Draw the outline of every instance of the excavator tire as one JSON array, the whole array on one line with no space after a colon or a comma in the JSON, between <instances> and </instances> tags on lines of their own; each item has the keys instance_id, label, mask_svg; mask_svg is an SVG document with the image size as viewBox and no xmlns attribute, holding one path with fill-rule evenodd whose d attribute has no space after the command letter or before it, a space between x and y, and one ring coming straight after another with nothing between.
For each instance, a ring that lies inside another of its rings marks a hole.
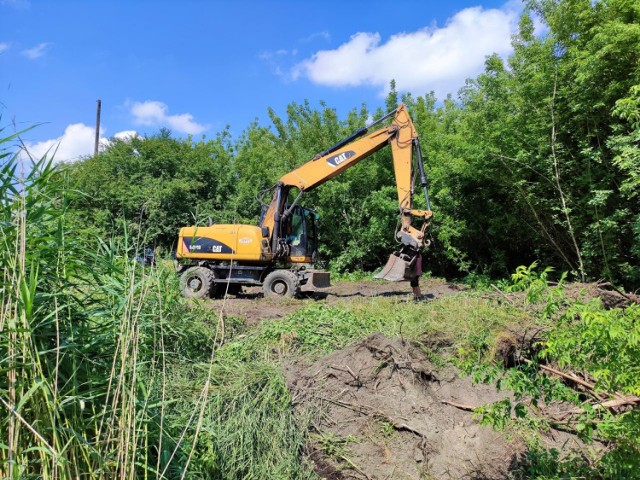
<instances>
[{"instance_id":1,"label":"excavator tire","mask_svg":"<svg viewBox=\"0 0 640 480\"><path fill-rule=\"evenodd\" d=\"M267 275L263 284L263 288L264 296L270 298L292 298L299 294L300 287L298 278L296 274L287 270L275 270Z\"/></svg>"},{"instance_id":2,"label":"excavator tire","mask_svg":"<svg viewBox=\"0 0 640 480\"><path fill-rule=\"evenodd\" d=\"M214 285L214 275L212 271L204 267L190 267L181 276L180 281L180 285L184 296L188 298L196 298L200 299L207 298L211 295Z\"/></svg>"}]
</instances>

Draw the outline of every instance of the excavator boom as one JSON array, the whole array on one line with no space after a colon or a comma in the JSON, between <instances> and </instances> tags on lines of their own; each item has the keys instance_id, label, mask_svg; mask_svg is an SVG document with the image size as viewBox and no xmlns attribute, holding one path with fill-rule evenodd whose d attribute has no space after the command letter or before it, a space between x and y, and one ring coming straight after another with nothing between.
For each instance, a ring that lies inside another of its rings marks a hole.
<instances>
[{"instance_id":1,"label":"excavator boom","mask_svg":"<svg viewBox=\"0 0 640 480\"><path fill-rule=\"evenodd\" d=\"M297 188L301 194L311 190L333 178L387 145L391 145L398 201L401 218L401 226L396 235L401 244L400 249L392 255L386 267L375 277L395 281L410 279L418 252L426 246L425 232L432 214L430 209L423 161L416 130L405 106L401 103L396 109L369 126L360 130L332 147L320 153L299 167L281 177L277 184L270 204L263 219L261 227L268 227L272 233L271 246L274 252L282 251L282 225L291 211L284 208L291 188ZM413 210L413 195L414 173L412 168L414 156L418 165L421 181L427 204L427 210ZM371 131L374 126L382 122L393 117L389 125ZM423 222L419 229L412 225L413 218Z\"/></svg>"},{"instance_id":2,"label":"excavator boom","mask_svg":"<svg viewBox=\"0 0 640 480\"><path fill-rule=\"evenodd\" d=\"M386 115L368 127L362 129L336 145L318 154L314 158L280 178L280 182L285 186L296 187L301 190L309 191L335 177L391 142L399 204L401 208L410 208L412 180L411 175L411 163L414 146L413 142L419 138L405 106L401 104L396 110ZM382 122L392 116L393 120L391 124L369 133L372 127Z\"/></svg>"}]
</instances>

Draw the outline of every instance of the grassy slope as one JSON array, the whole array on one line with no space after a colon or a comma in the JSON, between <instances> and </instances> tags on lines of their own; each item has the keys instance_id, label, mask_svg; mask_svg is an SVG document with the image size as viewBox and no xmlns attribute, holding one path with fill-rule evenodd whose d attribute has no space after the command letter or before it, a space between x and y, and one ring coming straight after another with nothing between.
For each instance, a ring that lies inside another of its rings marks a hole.
<instances>
[{"instance_id":1,"label":"grassy slope","mask_svg":"<svg viewBox=\"0 0 640 480\"><path fill-rule=\"evenodd\" d=\"M304 425L296 425L289 405L290 399L279 364L282 359L303 357L307 360L348 345L372 333L381 332L390 336L402 336L410 340L438 339L431 346L434 360L444 362L453 357L490 356L495 339L514 326L527 324L531 321L527 314L501 305L492 300L466 294L426 303L416 303L380 297L333 305L311 304L282 319L264 320L240 338L233 338L216 351L215 376L216 380L206 418L207 434L200 438L196 462L204 475L218 478L313 478L308 466L299 462L299 454L304 444L306 434ZM173 380L179 385L175 392L184 398L187 391L194 398L200 387L193 379L193 367L176 369L172 374ZM445 353L442 345L449 345Z\"/></svg>"}]
</instances>

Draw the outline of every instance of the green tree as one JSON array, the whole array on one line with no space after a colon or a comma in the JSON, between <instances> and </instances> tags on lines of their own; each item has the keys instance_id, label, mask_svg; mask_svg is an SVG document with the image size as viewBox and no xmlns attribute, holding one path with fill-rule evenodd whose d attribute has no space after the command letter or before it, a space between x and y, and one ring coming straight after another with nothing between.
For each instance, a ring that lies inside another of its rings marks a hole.
<instances>
[{"instance_id":1,"label":"green tree","mask_svg":"<svg viewBox=\"0 0 640 480\"><path fill-rule=\"evenodd\" d=\"M98 155L73 164L68 168L72 181L83 194L74 207L80 223L95 226L103 235L122 234L125 227L133 238L143 234L146 242L164 247L171 248L177 237L177 231L182 226L205 222L208 217L219 223L232 218L235 213L227 207L227 199L233 196L232 148L229 133L224 131L214 140L196 142L190 137L184 140L171 138L169 131L161 131L158 135L144 138L136 137L125 140L113 139L108 147Z\"/></svg>"},{"instance_id":2,"label":"green tree","mask_svg":"<svg viewBox=\"0 0 640 480\"><path fill-rule=\"evenodd\" d=\"M521 263L537 258L572 271L577 278L607 278L633 286L638 284L631 270L638 263L633 226L637 220L638 206L629 195L630 177L629 161L637 148L621 109L630 108L628 102L619 104L640 81L640 8L637 3L620 0L593 2L586 0L543 0L529 3L521 19L519 33L514 39L514 52L505 62L496 56L487 57L485 72L469 82L460 92L461 109L456 116L447 104L440 108L447 147L436 151L436 165L442 159L454 178L443 178L434 195L440 217L458 225L451 240L454 247L467 255L471 264L490 272L503 273ZM534 35L534 17L539 18L546 29L541 35ZM444 191L452 194L447 203L441 203L438 198ZM450 136L453 129L459 138Z\"/></svg>"}]
</instances>

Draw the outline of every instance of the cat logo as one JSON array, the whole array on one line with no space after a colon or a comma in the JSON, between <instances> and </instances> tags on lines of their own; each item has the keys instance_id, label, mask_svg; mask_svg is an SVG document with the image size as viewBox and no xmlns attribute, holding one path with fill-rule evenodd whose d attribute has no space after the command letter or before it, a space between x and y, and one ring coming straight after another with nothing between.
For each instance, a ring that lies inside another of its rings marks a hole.
<instances>
[{"instance_id":1,"label":"cat logo","mask_svg":"<svg viewBox=\"0 0 640 480\"><path fill-rule=\"evenodd\" d=\"M349 150L338 154L331 157L326 160L329 165L333 167L336 167L355 155L354 151Z\"/></svg>"}]
</instances>

